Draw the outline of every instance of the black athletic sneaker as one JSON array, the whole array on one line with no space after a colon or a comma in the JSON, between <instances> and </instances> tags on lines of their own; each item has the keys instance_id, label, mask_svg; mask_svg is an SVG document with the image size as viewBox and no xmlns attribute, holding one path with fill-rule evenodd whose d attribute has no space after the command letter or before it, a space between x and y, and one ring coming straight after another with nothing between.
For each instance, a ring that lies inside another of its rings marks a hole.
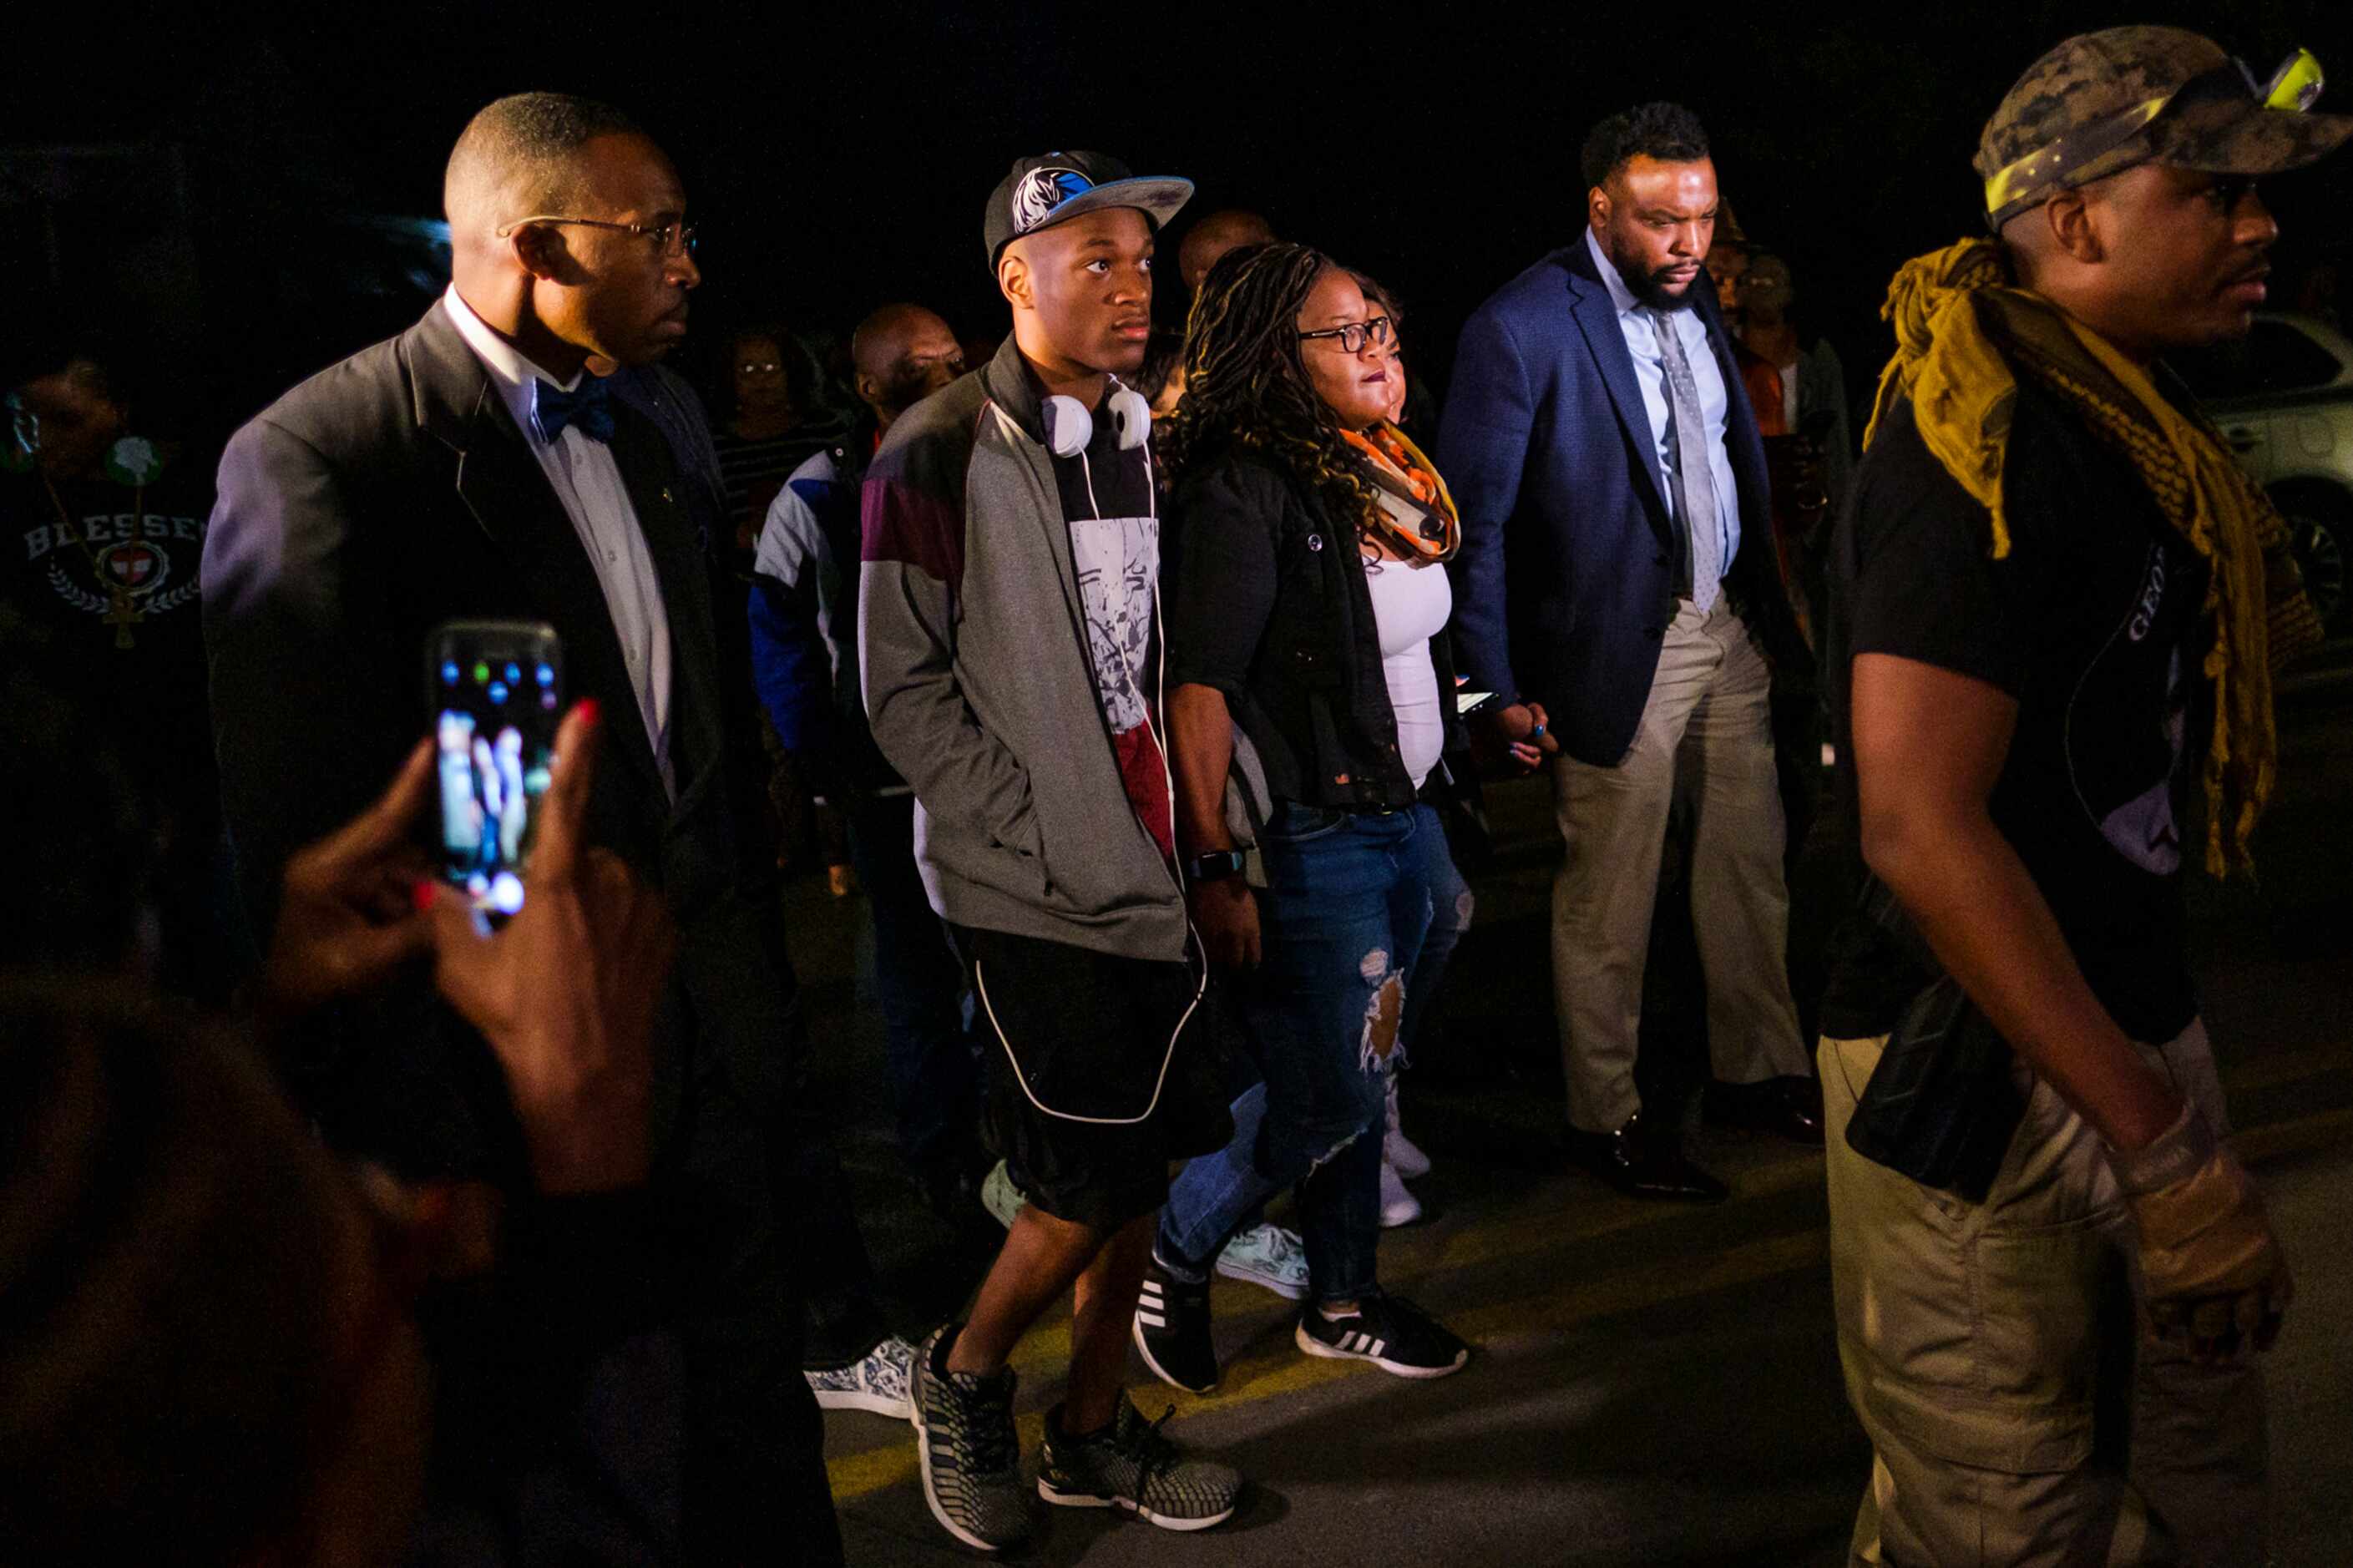
<instances>
[{"instance_id":1,"label":"black athletic sneaker","mask_svg":"<svg viewBox=\"0 0 2353 1568\"><path fill-rule=\"evenodd\" d=\"M961 1542L986 1551L998 1550L1028 1536L1031 1509L1022 1481L1012 1410L1015 1378L1009 1369L994 1378L947 1371L945 1352L960 1324L948 1324L925 1339L914 1363L912 1392L921 1472L926 1501L938 1522Z\"/></svg>"},{"instance_id":2,"label":"black athletic sneaker","mask_svg":"<svg viewBox=\"0 0 2353 1568\"><path fill-rule=\"evenodd\" d=\"M1201 1394L1215 1388L1220 1374L1210 1334L1210 1315L1208 1283L1189 1284L1168 1273L1155 1256L1150 1262L1133 1321L1133 1340L1146 1366L1162 1381L1189 1393Z\"/></svg>"},{"instance_id":3,"label":"black athletic sneaker","mask_svg":"<svg viewBox=\"0 0 2353 1568\"><path fill-rule=\"evenodd\" d=\"M1057 1405L1048 1415L1038 1484L1039 1497L1059 1507L1123 1508L1164 1529L1187 1531L1206 1529L1231 1517L1241 1482L1232 1468L1187 1457L1159 1431L1174 1406L1157 1421L1146 1422L1123 1391L1110 1429L1094 1436L1074 1438L1061 1431L1062 1406Z\"/></svg>"},{"instance_id":4,"label":"black athletic sneaker","mask_svg":"<svg viewBox=\"0 0 2353 1568\"><path fill-rule=\"evenodd\" d=\"M1420 1379L1442 1377L1461 1369L1468 1360L1468 1344L1424 1313L1395 1296L1378 1295L1364 1299L1356 1313L1335 1320L1326 1320L1319 1307L1311 1303L1303 1311L1294 1335L1297 1345L1305 1353L1327 1359L1364 1359L1398 1376Z\"/></svg>"}]
</instances>

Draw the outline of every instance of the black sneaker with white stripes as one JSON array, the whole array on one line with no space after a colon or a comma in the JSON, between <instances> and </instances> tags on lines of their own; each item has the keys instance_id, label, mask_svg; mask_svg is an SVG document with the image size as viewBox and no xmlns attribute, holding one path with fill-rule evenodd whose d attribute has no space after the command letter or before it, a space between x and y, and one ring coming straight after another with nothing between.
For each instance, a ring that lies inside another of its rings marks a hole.
<instances>
[{"instance_id":1,"label":"black sneaker with white stripes","mask_svg":"<svg viewBox=\"0 0 2353 1568\"><path fill-rule=\"evenodd\" d=\"M1149 1264L1133 1321L1133 1340L1146 1366L1165 1383L1190 1393L1202 1394L1215 1388L1220 1374L1211 1338L1208 1283L1189 1284L1172 1276L1155 1256Z\"/></svg>"},{"instance_id":2,"label":"black sneaker with white stripes","mask_svg":"<svg viewBox=\"0 0 2353 1568\"><path fill-rule=\"evenodd\" d=\"M1327 1319L1320 1307L1312 1303L1303 1310L1295 1333L1296 1344L1307 1354L1324 1358L1366 1360L1398 1376L1419 1379L1440 1378L1461 1369L1467 1362L1470 1348L1462 1340L1413 1306L1394 1296L1376 1295L1363 1299L1356 1311L1337 1319Z\"/></svg>"}]
</instances>

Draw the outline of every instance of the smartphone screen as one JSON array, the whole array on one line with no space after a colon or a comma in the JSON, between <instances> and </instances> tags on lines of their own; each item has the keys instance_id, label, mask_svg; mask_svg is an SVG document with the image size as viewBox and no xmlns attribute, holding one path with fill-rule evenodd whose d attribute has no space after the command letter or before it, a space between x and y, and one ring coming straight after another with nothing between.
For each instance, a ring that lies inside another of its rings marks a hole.
<instances>
[{"instance_id":1,"label":"smartphone screen","mask_svg":"<svg viewBox=\"0 0 2353 1568\"><path fill-rule=\"evenodd\" d=\"M1494 701L1495 694L1492 692L1460 690L1456 694L1459 716L1467 717L1482 710Z\"/></svg>"},{"instance_id":2,"label":"smartphone screen","mask_svg":"<svg viewBox=\"0 0 2353 1568\"><path fill-rule=\"evenodd\" d=\"M439 852L444 880L466 891L477 910L494 919L517 913L525 903L524 874L554 759L554 741L565 703L561 642L552 626L532 622L466 621L445 624L427 639L427 674L437 752Z\"/></svg>"}]
</instances>

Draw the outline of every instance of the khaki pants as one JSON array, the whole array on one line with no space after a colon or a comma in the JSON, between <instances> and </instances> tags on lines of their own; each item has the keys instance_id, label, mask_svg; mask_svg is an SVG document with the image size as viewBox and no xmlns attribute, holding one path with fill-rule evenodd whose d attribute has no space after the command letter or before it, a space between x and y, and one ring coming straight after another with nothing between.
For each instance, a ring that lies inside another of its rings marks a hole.
<instances>
[{"instance_id":1,"label":"khaki pants","mask_svg":"<svg viewBox=\"0 0 2353 1568\"><path fill-rule=\"evenodd\" d=\"M1570 1122L1585 1131L1614 1131L1641 1108L1633 1079L1648 944L1670 809L1679 795L1693 802L1697 822L1690 873L1693 921L1706 986L1708 1034L1715 1078L1742 1084L1810 1070L1786 972L1788 896L1783 858L1785 830L1770 724L1768 668L1725 598L1704 616L1686 599L1664 634L1660 661L1635 740L1617 767L1599 767L1562 755L1554 767L1556 821L1567 849L1553 897L1553 968Z\"/></svg>"},{"instance_id":2,"label":"khaki pants","mask_svg":"<svg viewBox=\"0 0 2353 1568\"><path fill-rule=\"evenodd\" d=\"M1854 1528L1852 1562L1960 1568L1969 1565L2263 1563L2267 1455L2262 1385L2253 1360L2206 1367L2137 1329L2132 1221L2093 1131L2046 1085L2018 1069L2028 1096L2023 1120L1986 1202L1973 1205L1867 1161L1847 1145L1844 1131L1886 1040L1822 1040L1818 1056L1825 1094L1832 1279L1841 1361L1849 1399L1875 1447L1874 1470ZM2141 1048L2221 1132L2228 1130L2205 1028L2197 1022L2167 1047Z\"/></svg>"}]
</instances>

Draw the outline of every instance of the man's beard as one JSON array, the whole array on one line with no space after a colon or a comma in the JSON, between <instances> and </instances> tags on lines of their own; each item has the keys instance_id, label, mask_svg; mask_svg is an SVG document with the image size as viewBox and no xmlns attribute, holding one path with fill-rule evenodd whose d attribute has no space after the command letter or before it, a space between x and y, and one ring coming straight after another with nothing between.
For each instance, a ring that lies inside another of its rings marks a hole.
<instances>
[{"instance_id":1,"label":"man's beard","mask_svg":"<svg viewBox=\"0 0 2353 1568\"><path fill-rule=\"evenodd\" d=\"M1693 308L1696 299L1696 276L1677 295L1667 292L1662 275L1642 268L1639 260L1631 260L1620 255L1616 247L1605 240L1604 251L1629 290L1641 306L1660 311L1675 311Z\"/></svg>"}]
</instances>

